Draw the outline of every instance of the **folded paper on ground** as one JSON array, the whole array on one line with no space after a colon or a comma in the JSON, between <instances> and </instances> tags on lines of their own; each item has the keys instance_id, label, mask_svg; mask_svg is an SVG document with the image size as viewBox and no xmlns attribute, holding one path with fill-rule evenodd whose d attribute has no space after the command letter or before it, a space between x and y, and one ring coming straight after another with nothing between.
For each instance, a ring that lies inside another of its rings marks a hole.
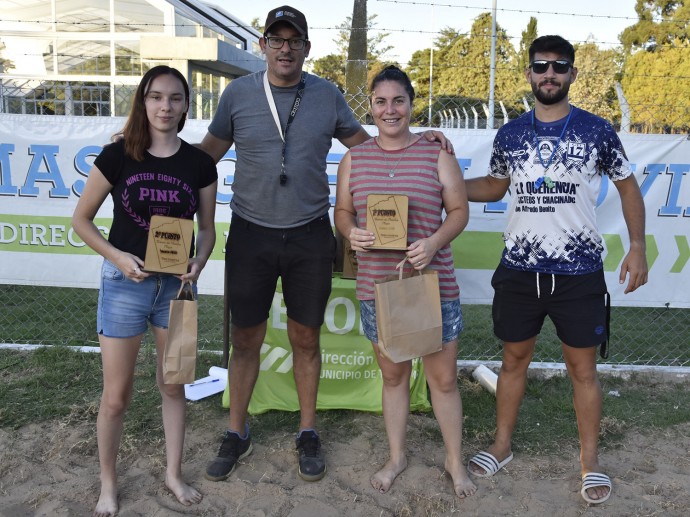
<instances>
[{"instance_id":1,"label":"folded paper on ground","mask_svg":"<svg viewBox=\"0 0 690 517\"><path fill-rule=\"evenodd\" d=\"M198 379L193 383L184 385L186 399L194 401L225 391L228 377L228 370L224 368L212 366L209 370L209 376Z\"/></svg>"}]
</instances>

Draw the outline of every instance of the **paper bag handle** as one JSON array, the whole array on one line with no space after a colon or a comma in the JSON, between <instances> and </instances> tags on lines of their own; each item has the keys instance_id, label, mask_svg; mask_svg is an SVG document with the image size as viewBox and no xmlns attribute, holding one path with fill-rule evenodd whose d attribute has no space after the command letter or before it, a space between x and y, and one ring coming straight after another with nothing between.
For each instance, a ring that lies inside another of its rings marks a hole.
<instances>
[{"instance_id":1,"label":"paper bag handle","mask_svg":"<svg viewBox=\"0 0 690 517\"><path fill-rule=\"evenodd\" d=\"M177 300L185 300L194 301L194 295L192 287L192 283L189 281L183 281L176 297Z\"/></svg>"},{"instance_id":2,"label":"paper bag handle","mask_svg":"<svg viewBox=\"0 0 690 517\"><path fill-rule=\"evenodd\" d=\"M399 269L399 280L402 280L403 275L403 271L405 262L409 262L407 257L397 264L395 269ZM418 271L419 276L423 275L422 270Z\"/></svg>"}]
</instances>

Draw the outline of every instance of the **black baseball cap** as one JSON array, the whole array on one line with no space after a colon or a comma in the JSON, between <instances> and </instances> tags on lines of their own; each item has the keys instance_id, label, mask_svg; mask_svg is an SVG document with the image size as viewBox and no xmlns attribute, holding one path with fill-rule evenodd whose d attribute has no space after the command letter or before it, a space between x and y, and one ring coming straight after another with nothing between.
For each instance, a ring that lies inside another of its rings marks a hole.
<instances>
[{"instance_id":1,"label":"black baseball cap","mask_svg":"<svg viewBox=\"0 0 690 517\"><path fill-rule=\"evenodd\" d=\"M268 33L271 26L279 22L284 22L291 25L304 36L305 39L308 39L308 26L304 14L298 10L286 5L271 10L268 14L265 25L264 34Z\"/></svg>"}]
</instances>

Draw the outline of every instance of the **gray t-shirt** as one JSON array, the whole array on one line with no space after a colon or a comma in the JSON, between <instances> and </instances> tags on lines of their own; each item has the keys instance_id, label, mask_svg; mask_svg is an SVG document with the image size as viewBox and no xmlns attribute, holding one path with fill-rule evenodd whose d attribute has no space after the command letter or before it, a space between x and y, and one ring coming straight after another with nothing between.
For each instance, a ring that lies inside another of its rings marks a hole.
<instances>
[{"instance_id":1,"label":"gray t-shirt","mask_svg":"<svg viewBox=\"0 0 690 517\"><path fill-rule=\"evenodd\" d=\"M299 226L327 213L330 207L329 199L330 191L326 169L326 159L333 139L348 138L358 132L361 126L355 119L342 94L332 83L311 74L305 74L305 88L301 102L287 135L285 166L288 179L286 185L280 185L281 157L282 141L268 104L263 85L264 71L234 79L224 90L217 110L208 131L219 139L234 141L237 157L233 186L233 197L230 204L232 210L246 220L266 227L287 228ZM271 86L281 125L284 131L298 86L284 88Z\"/></svg>"}]
</instances>

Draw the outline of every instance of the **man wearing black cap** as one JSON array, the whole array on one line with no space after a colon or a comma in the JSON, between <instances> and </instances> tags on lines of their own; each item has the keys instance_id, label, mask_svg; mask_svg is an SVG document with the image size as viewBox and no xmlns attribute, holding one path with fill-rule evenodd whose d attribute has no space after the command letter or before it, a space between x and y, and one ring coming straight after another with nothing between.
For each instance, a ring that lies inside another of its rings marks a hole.
<instances>
[{"instance_id":1,"label":"man wearing black cap","mask_svg":"<svg viewBox=\"0 0 690 517\"><path fill-rule=\"evenodd\" d=\"M215 481L225 480L233 471L238 461L249 454L252 448L246 419L248 406L259 371L260 349L266 333L267 320L277 281L280 276L287 313L287 330L293 353L293 369L301 415L297 446L299 453L299 476L308 481L317 481L325 475L325 466L319 437L315 430L317 392L321 366L319 334L330 292L335 243L329 216L330 190L326 173L326 158L334 137L349 148L368 139L369 135L355 119L342 95L334 85L301 70L311 47L305 15L290 6L281 6L269 12L260 44L268 70L233 80L222 94L218 109L200 146L219 162L234 142L237 154L231 204L232 216L226 248L227 291L232 318L231 339L233 348L229 368L230 390L230 419L218 455L207 467L206 478Z\"/></svg>"},{"instance_id":2,"label":"man wearing black cap","mask_svg":"<svg viewBox=\"0 0 690 517\"><path fill-rule=\"evenodd\" d=\"M260 46L266 60L266 71L234 79L223 92L218 109L200 146L219 162L234 142L237 154L231 203L232 217L226 247L226 269L229 309L232 317L231 338L233 348L229 368L230 394L230 419L218 455L207 467L206 478L215 481L225 480L233 471L238 461L248 455L252 448L246 419L248 406L259 371L260 350L265 336L269 311L279 276L287 312L287 331L293 354L293 370L300 409L300 428L296 441L299 454L299 475L308 482L323 478L326 469L319 437L315 429L317 392L321 365L319 334L330 292L335 243L329 216L330 192L326 170L326 159L334 137L348 148L366 141L370 136L355 119L343 96L332 83L301 70L311 47L305 15L290 6L281 6L269 12ZM429 131L427 138L439 137L445 147L444 135Z\"/></svg>"}]
</instances>

